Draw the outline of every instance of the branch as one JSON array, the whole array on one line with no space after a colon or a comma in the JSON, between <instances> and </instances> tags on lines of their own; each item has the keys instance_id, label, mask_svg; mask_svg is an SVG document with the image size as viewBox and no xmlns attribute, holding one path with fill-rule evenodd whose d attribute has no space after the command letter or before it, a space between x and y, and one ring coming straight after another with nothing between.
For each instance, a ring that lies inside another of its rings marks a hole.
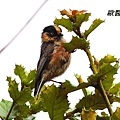
<instances>
[{"instance_id":1,"label":"branch","mask_svg":"<svg viewBox=\"0 0 120 120\"><path fill-rule=\"evenodd\" d=\"M5 119L6 120L8 120L11 113L15 105L15 104L14 100L9 111Z\"/></svg>"},{"instance_id":2,"label":"branch","mask_svg":"<svg viewBox=\"0 0 120 120\"><path fill-rule=\"evenodd\" d=\"M99 80L99 84L98 84L100 88L99 91L105 101L107 107L110 115L112 116L113 113L110 102L104 88L102 84L102 82L103 81ZM91 53L89 49L86 49L85 51L87 55L90 62L90 67L94 74L98 74L96 73L98 72L95 64L94 63Z\"/></svg>"},{"instance_id":3,"label":"branch","mask_svg":"<svg viewBox=\"0 0 120 120\"><path fill-rule=\"evenodd\" d=\"M87 55L90 62L90 67L93 73L96 74L97 73L97 69L95 65L94 64L93 58L89 49L85 49L84 51L85 51Z\"/></svg>"},{"instance_id":4,"label":"branch","mask_svg":"<svg viewBox=\"0 0 120 120\"><path fill-rule=\"evenodd\" d=\"M79 26L75 31L73 28L73 30L76 34L77 35L81 38L85 38L84 37L81 32Z\"/></svg>"},{"instance_id":5,"label":"branch","mask_svg":"<svg viewBox=\"0 0 120 120\"><path fill-rule=\"evenodd\" d=\"M107 95L105 91L101 80L100 79L99 83L101 90L102 94L101 92L103 98L104 98L106 105L110 114L111 117L113 114L113 113L110 102Z\"/></svg>"},{"instance_id":6,"label":"branch","mask_svg":"<svg viewBox=\"0 0 120 120\"><path fill-rule=\"evenodd\" d=\"M106 105L111 116L112 116L113 113L110 102L104 88L102 84L102 82L103 81L99 80L99 84L98 84L100 88L99 91L105 101ZM90 62L90 67L93 73L93 74L97 74L98 71L96 65L95 66L94 61L90 51L87 47L84 51L85 51L87 55ZM76 29L78 30L73 30L76 34L77 35L81 38L81 37L85 37L81 34L80 28ZM94 59L95 59L95 58L94 57Z\"/></svg>"},{"instance_id":7,"label":"branch","mask_svg":"<svg viewBox=\"0 0 120 120\"><path fill-rule=\"evenodd\" d=\"M76 88L70 91L69 90L69 94L71 92L73 92L77 90L86 88L92 85L89 83L84 83L86 82L79 84Z\"/></svg>"}]
</instances>

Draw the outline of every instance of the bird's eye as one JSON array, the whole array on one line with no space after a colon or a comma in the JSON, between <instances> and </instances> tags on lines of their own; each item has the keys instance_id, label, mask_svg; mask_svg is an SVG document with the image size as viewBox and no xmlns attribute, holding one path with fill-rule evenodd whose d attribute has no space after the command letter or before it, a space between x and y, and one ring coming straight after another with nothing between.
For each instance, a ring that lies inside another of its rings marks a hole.
<instances>
[{"instance_id":1,"label":"bird's eye","mask_svg":"<svg viewBox=\"0 0 120 120\"><path fill-rule=\"evenodd\" d=\"M52 32L49 33L50 37L54 37L52 36L56 35Z\"/></svg>"},{"instance_id":2,"label":"bird's eye","mask_svg":"<svg viewBox=\"0 0 120 120\"><path fill-rule=\"evenodd\" d=\"M51 32L50 34L53 35L55 34Z\"/></svg>"}]
</instances>

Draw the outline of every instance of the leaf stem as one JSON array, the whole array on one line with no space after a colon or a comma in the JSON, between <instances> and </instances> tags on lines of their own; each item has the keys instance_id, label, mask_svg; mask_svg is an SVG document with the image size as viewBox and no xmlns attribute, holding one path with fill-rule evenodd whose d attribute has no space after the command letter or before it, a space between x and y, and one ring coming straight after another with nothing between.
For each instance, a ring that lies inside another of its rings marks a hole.
<instances>
[{"instance_id":1,"label":"leaf stem","mask_svg":"<svg viewBox=\"0 0 120 120\"><path fill-rule=\"evenodd\" d=\"M8 120L11 113L15 105L15 104L14 100L9 111L5 119L6 120Z\"/></svg>"},{"instance_id":2,"label":"leaf stem","mask_svg":"<svg viewBox=\"0 0 120 120\"><path fill-rule=\"evenodd\" d=\"M87 96L87 91L84 87L82 90L82 91L85 97Z\"/></svg>"},{"instance_id":3,"label":"leaf stem","mask_svg":"<svg viewBox=\"0 0 120 120\"><path fill-rule=\"evenodd\" d=\"M106 105L110 114L111 117L113 115L113 113L110 102L105 91L101 80L100 79L99 83L102 93L102 95L106 103Z\"/></svg>"}]
</instances>

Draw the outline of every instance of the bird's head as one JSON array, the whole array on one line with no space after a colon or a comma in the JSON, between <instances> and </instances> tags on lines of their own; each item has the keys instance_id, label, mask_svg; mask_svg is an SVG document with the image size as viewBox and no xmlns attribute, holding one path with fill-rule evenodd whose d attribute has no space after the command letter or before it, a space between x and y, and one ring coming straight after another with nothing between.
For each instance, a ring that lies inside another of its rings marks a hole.
<instances>
[{"instance_id":1,"label":"bird's head","mask_svg":"<svg viewBox=\"0 0 120 120\"><path fill-rule=\"evenodd\" d=\"M46 42L51 41L59 40L63 35L62 33L62 29L60 27L53 25L49 25L51 26L48 26L43 29L42 36L41 35L42 40Z\"/></svg>"}]
</instances>

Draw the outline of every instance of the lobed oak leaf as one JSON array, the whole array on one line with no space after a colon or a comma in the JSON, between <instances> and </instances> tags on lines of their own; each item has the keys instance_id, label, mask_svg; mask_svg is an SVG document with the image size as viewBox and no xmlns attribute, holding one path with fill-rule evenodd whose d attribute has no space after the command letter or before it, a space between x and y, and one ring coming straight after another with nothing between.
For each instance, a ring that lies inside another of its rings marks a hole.
<instances>
[{"instance_id":1,"label":"lobed oak leaf","mask_svg":"<svg viewBox=\"0 0 120 120\"><path fill-rule=\"evenodd\" d=\"M100 19L95 19L88 29L86 31L85 29L84 35L87 40L88 35L95 29L102 23L105 21Z\"/></svg>"},{"instance_id":2,"label":"lobed oak leaf","mask_svg":"<svg viewBox=\"0 0 120 120\"><path fill-rule=\"evenodd\" d=\"M43 104L47 111L51 120L64 120L64 114L68 109L69 104L67 98L66 94L62 95L60 95L59 88L58 88L54 85L50 85L52 86L48 86L46 90L45 88L41 93L41 96L43 100Z\"/></svg>"}]
</instances>

